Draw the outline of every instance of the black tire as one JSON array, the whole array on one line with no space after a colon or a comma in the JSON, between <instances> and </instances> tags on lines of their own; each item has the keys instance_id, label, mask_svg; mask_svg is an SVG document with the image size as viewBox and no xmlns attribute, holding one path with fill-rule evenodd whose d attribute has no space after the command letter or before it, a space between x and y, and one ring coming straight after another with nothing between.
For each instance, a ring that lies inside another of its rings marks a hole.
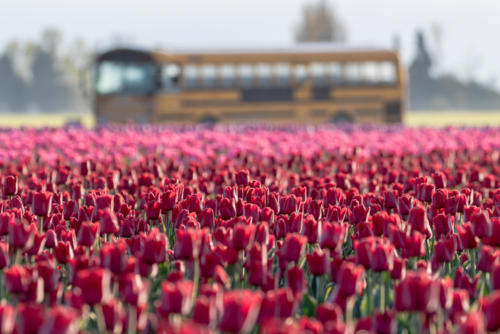
<instances>
[{"instance_id":1,"label":"black tire","mask_svg":"<svg viewBox=\"0 0 500 334\"><path fill-rule=\"evenodd\" d=\"M213 116L214 115L206 114L208 115L204 115L197 121L202 124L206 124L210 125L211 124L215 124L219 121L217 117Z\"/></svg>"},{"instance_id":2,"label":"black tire","mask_svg":"<svg viewBox=\"0 0 500 334\"><path fill-rule=\"evenodd\" d=\"M331 122L337 124L350 124L354 123L354 119L349 113L343 112L341 112L336 114L331 118Z\"/></svg>"}]
</instances>

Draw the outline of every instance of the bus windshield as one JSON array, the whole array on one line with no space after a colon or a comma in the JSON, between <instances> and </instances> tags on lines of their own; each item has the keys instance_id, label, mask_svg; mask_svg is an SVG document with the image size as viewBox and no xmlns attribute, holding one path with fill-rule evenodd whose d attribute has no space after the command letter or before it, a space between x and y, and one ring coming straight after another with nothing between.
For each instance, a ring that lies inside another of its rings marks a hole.
<instances>
[{"instance_id":1,"label":"bus windshield","mask_svg":"<svg viewBox=\"0 0 500 334\"><path fill-rule=\"evenodd\" d=\"M141 62L129 62L101 61L98 65L96 73L96 80L95 85L96 93L100 95L120 93L121 94L132 94L134 95L149 94L153 93L155 89L156 66L154 64Z\"/></svg>"}]
</instances>

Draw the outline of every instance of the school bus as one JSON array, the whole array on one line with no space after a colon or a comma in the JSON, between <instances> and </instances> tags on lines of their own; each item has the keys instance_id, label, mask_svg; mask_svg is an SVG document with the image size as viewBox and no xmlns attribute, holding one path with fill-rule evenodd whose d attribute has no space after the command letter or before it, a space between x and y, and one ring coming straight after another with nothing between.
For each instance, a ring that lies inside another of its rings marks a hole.
<instances>
[{"instance_id":1,"label":"school bus","mask_svg":"<svg viewBox=\"0 0 500 334\"><path fill-rule=\"evenodd\" d=\"M136 49L113 49L98 55L95 62L94 109L97 122L172 122L176 123L203 122L268 122L323 123L328 122L401 123L404 114L406 83L404 70L396 51L387 49L347 47L330 44L305 44L285 49L249 50L194 50L148 51Z\"/></svg>"}]
</instances>

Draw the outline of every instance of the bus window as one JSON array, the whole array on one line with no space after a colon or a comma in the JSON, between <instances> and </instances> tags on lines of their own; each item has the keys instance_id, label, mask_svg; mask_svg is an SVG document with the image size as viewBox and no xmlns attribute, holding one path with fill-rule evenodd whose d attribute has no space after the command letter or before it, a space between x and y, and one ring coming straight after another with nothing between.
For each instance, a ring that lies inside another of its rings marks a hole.
<instances>
[{"instance_id":1,"label":"bus window","mask_svg":"<svg viewBox=\"0 0 500 334\"><path fill-rule=\"evenodd\" d=\"M299 85L305 81L307 77L307 67L304 65L296 65L294 68L294 79L297 85L298 83Z\"/></svg>"},{"instance_id":2,"label":"bus window","mask_svg":"<svg viewBox=\"0 0 500 334\"><path fill-rule=\"evenodd\" d=\"M314 85L322 85L326 84L326 68L325 64L321 63L312 63L311 66L311 72L313 80Z\"/></svg>"},{"instance_id":3,"label":"bus window","mask_svg":"<svg viewBox=\"0 0 500 334\"><path fill-rule=\"evenodd\" d=\"M179 65L175 64L169 64L165 66L164 66L162 70L162 74L163 86L164 90L169 91L177 91L178 89L179 81L180 69Z\"/></svg>"},{"instance_id":4,"label":"bus window","mask_svg":"<svg viewBox=\"0 0 500 334\"><path fill-rule=\"evenodd\" d=\"M241 86L251 86L253 82L253 69L252 65L248 64L242 64L238 66L238 70L239 82Z\"/></svg>"},{"instance_id":5,"label":"bus window","mask_svg":"<svg viewBox=\"0 0 500 334\"><path fill-rule=\"evenodd\" d=\"M328 73L330 78L330 82L337 84L341 82L342 80L342 65L338 63L331 63L329 64Z\"/></svg>"},{"instance_id":6,"label":"bus window","mask_svg":"<svg viewBox=\"0 0 500 334\"><path fill-rule=\"evenodd\" d=\"M363 81L364 81L369 84L373 84L378 82L379 81L378 74L378 63L374 62L367 62L362 65L362 75Z\"/></svg>"},{"instance_id":7,"label":"bus window","mask_svg":"<svg viewBox=\"0 0 500 334\"><path fill-rule=\"evenodd\" d=\"M360 65L356 63L348 63L345 67L345 81L348 83L358 83L360 80Z\"/></svg>"},{"instance_id":8,"label":"bus window","mask_svg":"<svg viewBox=\"0 0 500 334\"><path fill-rule=\"evenodd\" d=\"M207 87L214 87L216 82L217 77L216 74L216 68L215 66L210 64L206 64L201 66L201 74L202 86Z\"/></svg>"},{"instance_id":9,"label":"bus window","mask_svg":"<svg viewBox=\"0 0 500 334\"><path fill-rule=\"evenodd\" d=\"M380 81L384 83L391 84L395 83L397 81L396 74L396 69L394 64L390 62L382 62L380 65Z\"/></svg>"},{"instance_id":10,"label":"bus window","mask_svg":"<svg viewBox=\"0 0 500 334\"><path fill-rule=\"evenodd\" d=\"M97 94L111 94L115 93L136 94L151 94L155 89L155 74L156 68L154 64L116 62L110 61L104 61L98 64L96 75L96 80L95 87Z\"/></svg>"},{"instance_id":11,"label":"bus window","mask_svg":"<svg viewBox=\"0 0 500 334\"><path fill-rule=\"evenodd\" d=\"M267 64L263 64L261 63L256 66L257 83L260 85L264 86L268 86L270 85L272 80L272 76L271 65Z\"/></svg>"},{"instance_id":12,"label":"bus window","mask_svg":"<svg viewBox=\"0 0 500 334\"><path fill-rule=\"evenodd\" d=\"M185 65L183 69L183 85L186 87L196 87L199 85L198 80L198 69L196 65Z\"/></svg>"},{"instance_id":13,"label":"bus window","mask_svg":"<svg viewBox=\"0 0 500 334\"><path fill-rule=\"evenodd\" d=\"M220 66L219 72L222 86L227 87L233 86L234 85L235 75L235 68L233 65L229 64L224 64Z\"/></svg>"},{"instance_id":14,"label":"bus window","mask_svg":"<svg viewBox=\"0 0 500 334\"><path fill-rule=\"evenodd\" d=\"M274 64L274 69L275 81L277 85L282 86L288 86L290 83L290 71L291 73L290 65L286 63L279 63L275 65Z\"/></svg>"}]
</instances>

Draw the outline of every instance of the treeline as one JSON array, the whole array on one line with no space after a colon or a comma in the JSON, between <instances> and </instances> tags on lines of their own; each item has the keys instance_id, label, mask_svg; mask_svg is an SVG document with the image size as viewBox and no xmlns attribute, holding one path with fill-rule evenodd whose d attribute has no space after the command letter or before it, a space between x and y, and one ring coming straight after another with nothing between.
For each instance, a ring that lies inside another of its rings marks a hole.
<instances>
[{"instance_id":1,"label":"treeline","mask_svg":"<svg viewBox=\"0 0 500 334\"><path fill-rule=\"evenodd\" d=\"M459 80L453 73L434 75L432 73L435 65L435 61L428 50L425 35L421 32L417 32L416 37L416 53L409 67L409 106L411 110L500 110L500 93L495 89L479 82L474 80L466 82Z\"/></svg>"},{"instance_id":2,"label":"treeline","mask_svg":"<svg viewBox=\"0 0 500 334\"><path fill-rule=\"evenodd\" d=\"M21 112L30 110L43 111L70 111L85 103L85 96L81 95L88 90L89 63L91 56L82 41L74 41L69 47L67 51L62 48L62 36L57 30L47 29L42 34L40 40L32 42L22 43L18 41L11 42L0 55L0 112L5 111Z\"/></svg>"}]
</instances>

